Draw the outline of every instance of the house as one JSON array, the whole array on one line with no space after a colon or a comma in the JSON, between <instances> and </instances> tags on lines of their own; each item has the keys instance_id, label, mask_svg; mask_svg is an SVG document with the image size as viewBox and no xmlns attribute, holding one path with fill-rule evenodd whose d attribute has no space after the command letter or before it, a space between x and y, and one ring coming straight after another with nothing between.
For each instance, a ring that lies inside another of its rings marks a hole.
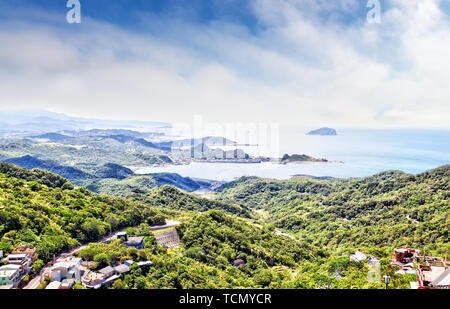
<instances>
[{"instance_id":1,"label":"house","mask_svg":"<svg viewBox=\"0 0 450 309\"><path fill-rule=\"evenodd\" d=\"M413 262L417 254L418 256L419 251L415 249L411 249L402 247L399 247L394 250L394 254L395 258L394 260L397 265L402 264L407 264Z\"/></svg>"},{"instance_id":2,"label":"house","mask_svg":"<svg viewBox=\"0 0 450 309\"><path fill-rule=\"evenodd\" d=\"M60 288L63 289L71 289L75 284L75 280L73 279L66 279L62 280Z\"/></svg>"},{"instance_id":3,"label":"house","mask_svg":"<svg viewBox=\"0 0 450 309\"><path fill-rule=\"evenodd\" d=\"M131 247L133 247L137 249L144 249L144 238L142 237L128 237L128 240L125 242L126 246Z\"/></svg>"},{"instance_id":4,"label":"house","mask_svg":"<svg viewBox=\"0 0 450 309\"><path fill-rule=\"evenodd\" d=\"M121 264L119 265L115 267L114 266L114 270L115 274L119 275L125 273L129 272L130 271L130 267L124 264Z\"/></svg>"},{"instance_id":5,"label":"house","mask_svg":"<svg viewBox=\"0 0 450 309\"><path fill-rule=\"evenodd\" d=\"M123 239L121 240L127 241L128 239L128 237L127 232L120 232L116 234L116 238L119 239Z\"/></svg>"},{"instance_id":6,"label":"house","mask_svg":"<svg viewBox=\"0 0 450 309\"><path fill-rule=\"evenodd\" d=\"M151 261L141 261L143 262L139 262L137 263L138 267L142 268L146 267L150 267L154 265L155 264Z\"/></svg>"},{"instance_id":7,"label":"house","mask_svg":"<svg viewBox=\"0 0 450 309\"><path fill-rule=\"evenodd\" d=\"M82 284L87 287L92 288L96 288L96 286L99 286L100 287L102 282L107 278L105 275L99 272L95 272L88 270L87 270L84 274L82 278Z\"/></svg>"},{"instance_id":8,"label":"house","mask_svg":"<svg viewBox=\"0 0 450 309\"><path fill-rule=\"evenodd\" d=\"M100 287L107 287L111 285L114 281L120 278L118 275L114 275L110 277L101 282Z\"/></svg>"},{"instance_id":9,"label":"house","mask_svg":"<svg viewBox=\"0 0 450 309\"><path fill-rule=\"evenodd\" d=\"M57 281L53 281L49 283L45 289L60 289L61 287L61 282Z\"/></svg>"},{"instance_id":10,"label":"house","mask_svg":"<svg viewBox=\"0 0 450 309\"><path fill-rule=\"evenodd\" d=\"M12 254L28 254L29 258L31 258L33 263L34 262L35 262L37 258L36 251L36 247L21 244L21 245L12 251Z\"/></svg>"},{"instance_id":11,"label":"house","mask_svg":"<svg viewBox=\"0 0 450 309\"><path fill-rule=\"evenodd\" d=\"M144 238L142 237L128 237L127 241L124 243L129 247L134 247L138 249L143 249L144 247Z\"/></svg>"},{"instance_id":12,"label":"house","mask_svg":"<svg viewBox=\"0 0 450 309\"><path fill-rule=\"evenodd\" d=\"M6 259L7 263L11 264L20 265L24 267L25 268L27 268L32 265L33 261L28 254L24 253L26 254L10 254Z\"/></svg>"},{"instance_id":13,"label":"house","mask_svg":"<svg viewBox=\"0 0 450 309\"><path fill-rule=\"evenodd\" d=\"M135 262L132 260L129 260L122 262L129 267L133 265Z\"/></svg>"},{"instance_id":14,"label":"house","mask_svg":"<svg viewBox=\"0 0 450 309\"><path fill-rule=\"evenodd\" d=\"M397 265L401 267L400 270L399 270L394 273L398 274L403 275L407 273L414 274L418 273L414 270L414 266L413 263L409 263L407 264L403 264Z\"/></svg>"},{"instance_id":15,"label":"house","mask_svg":"<svg viewBox=\"0 0 450 309\"><path fill-rule=\"evenodd\" d=\"M450 268L446 268L434 281L430 283L430 285L432 288L441 289L450 289Z\"/></svg>"},{"instance_id":16,"label":"house","mask_svg":"<svg viewBox=\"0 0 450 309\"><path fill-rule=\"evenodd\" d=\"M66 257L58 260L51 268L51 273L50 278L54 281L60 282L64 279L73 279L78 282L80 282L81 273L80 268L82 260L81 258L70 257Z\"/></svg>"},{"instance_id":17,"label":"house","mask_svg":"<svg viewBox=\"0 0 450 309\"><path fill-rule=\"evenodd\" d=\"M241 259L237 259L232 262L232 266L239 267L245 266L245 262Z\"/></svg>"},{"instance_id":18,"label":"house","mask_svg":"<svg viewBox=\"0 0 450 309\"><path fill-rule=\"evenodd\" d=\"M113 267L109 266L106 267L101 269L98 272L104 275L105 277L106 278L112 276L114 273L115 272Z\"/></svg>"},{"instance_id":19,"label":"house","mask_svg":"<svg viewBox=\"0 0 450 309\"><path fill-rule=\"evenodd\" d=\"M450 289L450 268L446 267L425 265L420 265L419 263L417 270L417 289Z\"/></svg>"},{"instance_id":20,"label":"house","mask_svg":"<svg viewBox=\"0 0 450 309\"><path fill-rule=\"evenodd\" d=\"M21 265L10 264L9 265L5 265L0 267L0 286L3 287L10 286L11 288L15 288L20 280L20 273Z\"/></svg>"},{"instance_id":21,"label":"house","mask_svg":"<svg viewBox=\"0 0 450 309\"><path fill-rule=\"evenodd\" d=\"M89 288L98 289L102 287L106 287L111 285L114 281L120 278L120 275L129 272L131 268L127 264L131 265L135 263L135 262L131 260L127 260L124 264L120 264L114 267L110 266L105 267L95 272L88 270L84 275L82 281L83 285Z\"/></svg>"}]
</instances>

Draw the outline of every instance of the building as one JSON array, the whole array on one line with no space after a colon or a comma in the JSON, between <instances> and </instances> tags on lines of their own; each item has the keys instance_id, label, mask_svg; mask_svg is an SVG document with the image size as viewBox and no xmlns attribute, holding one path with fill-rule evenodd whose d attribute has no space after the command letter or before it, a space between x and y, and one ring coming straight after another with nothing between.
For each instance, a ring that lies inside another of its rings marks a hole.
<instances>
[{"instance_id":1,"label":"building","mask_svg":"<svg viewBox=\"0 0 450 309\"><path fill-rule=\"evenodd\" d=\"M80 282L81 273L80 268L82 260L81 258L70 257L66 257L58 260L51 269L51 277L50 275L51 280L60 282L64 279L73 279L78 282Z\"/></svg>"},{"instance_id":2,"label":"building","mask_svg":"<svg viewBox=\"0 0 450 309\"><path fill-rule=\"evenodd\" d=\"M424 265L419 264L417 270L417 289L450 289L450 268L448 267Z\"/></svg>"},{"instance_id":3,"label":"building","mask_svg":"<svg viewBox=\"0 0 450 309\"><path fill-rule=\"evenodd\" d=\"M11 264L20 265L24 267L25 268L27 268L32 265L33 261L30 257L29 254L25 253L26 254L10 254L6 259L7 263Z\"/></svg>"},{"instance_id":4,"label":"building","mask_svg":"<svg viewBox=\"0 0 450 309\"><path fill-rule=\"evenodd\" d=\"M118 275L114 275L106 279L102 282L101 281L100 287L108 287L116 280L120 278Z\"/></svg>"},{"instance_id":5,"label":"building","mask_svg":"<svg viewBox=\"0 0 450 309\"><path fill-rule=\"evenodd\" d=\"M432 282L430 284L431 287L437 289L450 289L450 268L448 268L444 271Z\"/></svg>"},{"instance_id":6,"label":"building","mask_svg":"<svg viewBox=\"0 0 450 309\"><path fill-rule=\"evenodd\" d=\"M5 287L10 286L10 288L15 288L20 280L20 273L21 265L10 264L9 265L5 265L0 267L0 285L1 287Z\"/></svg>"},{"instance_id":7,"label":"building","mask_svg":"<svg viewBox=\"0 0 450 309\"><path fill-rule=\"evenodd\" d=\"M123 239L121 240L127 241L128 239L128 237L127 232L120 232L116 234L116 238L119 239Z\"/></svg>"},{"instance_id":8,"label":"building","mask_svg":"<svg viewBox=\"0 0 450 309\"><path fill-rule=\"evenodd\" d=\"M94 272L90 270L87 270L84 274L82 278L82 284L87 287L92 288L100 287L102 282L107 278L103 273L98 272Z\"/></svg>"},{"instance_id":9,"label":"building","mask_svg":"<svg viewBox=\"0 0 450 309\"><path fill-rule=\"evenodd\" d=\"M28 254L29 258L31 258L33 263L34 262L35 262L37 258L36 251L36 247L21 244L21 245L14 250L13 249L12 254Z\"/></svg>"},{"instance_id":10,"label":"building","mask_svg":"<svg viewBox=\"0 0 450 309\"><path fill-rule=\"evenodd\" d=\"M128 265L126 266L131 267L135 262L132 260L126 260L128 261L124 261L123 264Z\"/></svg>"},{"instance_id":11,"label":"building","mask_svg":"<svg viewBox=\"0 0 450 309\"><path fill-rule=\"evenodd\" d=\"M75 280L73 279L66 279L62 280L61 284L60 289L71 289L75 284Z\"/></svg>"},{"instance_id":12,"label":"building","mask_svg":"<svg viewBox=\"0 0 450 309\"><path fill-rule=\"evenodd\" d=\"M417 255L419 254L419 251L415 249L412 249L401 247L394 249L395 262L398 264L405 264L412 263Z\"/></svg>"},{"instance_id":13,"label":"building","mask_svg":"<svg viewBox=\"0 0 450 309\"><path fill-rule=\"evenodd\" d=\"M131 247L133 247L137 249L144 249L144 238L142 237L128 237L127 241L125 242L126 246Z\"/></svg>"},{"instance_id":14,"label":"building","mask_svg":"<svg viewBox=\"0 0 450 309\"><path fill-rule=\"evenodd\" d=\"M49 283L45 289L60 289L61 287L61 282L57 281L53 281Z\"/></svg>"},{"instance_id":15,"label":"building","mask_svg":"<svg viewBox=\"0 0 450 309\"><path fill-rule=\"evenodd\" d=\"M110 266L107 266L107 267L100 269L101 270L97 271L105 276L105 278L112 276L114 273L114 268Z\"/></svg>"},{"instance_id":16,"label":"building","mask_svg":"<svg viewBox=\"0 0 450 309\"><path fill-rule=\"evenodd\" d=\"M115 267L114 266L114 270L115 274L120 275L126 273L130 271L130 267L124 264L121 264L119 265Z\"/></svg>"},{"instance_id":17,"label":"building","mask_svg":"<svg viewBox=\"0 0 450 309\"><path fill-rule=\"evenodd\" d=\"M141 261L143 262L139 262L137 263L138 267L143 268L150 267L154 265L155 264L151 261Z\"/></svg>"},{"instance_id":18,"label":"building","mask_svg":"<svg viewBox=\"0 0 450 309\"><path fill-rule=\"evenodd\" d=\"M414 265L413 263L409 263L407 264L403 264L399 270L394 273L398 274L403 275L407 273L411 273L415 274L418 272L414 270Z\"/></svg>"}]
</instances>

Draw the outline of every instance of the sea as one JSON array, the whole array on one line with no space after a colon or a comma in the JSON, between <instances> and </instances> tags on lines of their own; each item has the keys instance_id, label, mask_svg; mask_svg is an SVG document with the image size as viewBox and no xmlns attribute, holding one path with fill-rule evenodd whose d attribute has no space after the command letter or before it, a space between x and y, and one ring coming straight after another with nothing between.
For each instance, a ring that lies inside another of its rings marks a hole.
<instances>
[{"instance_id":1,"label":"sea","mask_svg":"<svg viewBox=\"0 0 450 309\"><path fill-rule=\"evenodd\" d=\"M140 168L135 172L139 174L168 172L177 174L186 177L224 181L231 181L243 176L254 176L277 179L288 179L297 175L305 175L319 177L331 177L344 178L369 176L381 172L391 170L399 170L408 173L417 174L443 165L450 164L450 130L424 129L338 129L338 135L332 136L306 135L308 131L305 127L280 127L275 148L280 157L284 154L305 154L318 158L324 158L332 162L323 163L305 162L282 164L273 162L253 163L212 163L194 162L187 165L175 165L160 167L152 167ZM258 145L237 147L252 155L268 155L261 152L261 148L267 149L266 145L262 147ZM231 149L230 146L221 148Z\"/></svg>"}]
</instances>

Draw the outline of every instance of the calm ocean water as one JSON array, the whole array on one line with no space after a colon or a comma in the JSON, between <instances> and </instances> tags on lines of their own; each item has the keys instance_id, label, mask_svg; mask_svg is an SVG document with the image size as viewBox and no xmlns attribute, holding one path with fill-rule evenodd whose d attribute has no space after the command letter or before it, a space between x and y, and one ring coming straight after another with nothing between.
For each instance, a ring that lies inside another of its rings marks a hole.
<instances>
[{"instance_id":1,"label":"calm ocean water","mask_svg":"<svg viewBox=\"0 0 450 309\"><path fill-rule=\"evenodd\" d=\"M320 158L337 161L341 161L345 163L294 163L283 165L272 163L249 164L207 163L192 163L188 165L161 167L163 168L147 168L139 170L140 174L147 173L170 172L190 177L219 180L232 180L241 176L255 176L280 179L288 179L294 175L303 174L315 176L348 177L359 177L372 175L379 172L389 170L401 170L408 173L418 173L450 163L450 130L338 130L338 136L310 136L305 134L308 130L302 128L284 127L280 129L280 137L278 145L280 155L285 153L294 154L305 154ZM252 155L261 154L261 149L252 147L240 147Z\"/></svg>"}]
</instances>

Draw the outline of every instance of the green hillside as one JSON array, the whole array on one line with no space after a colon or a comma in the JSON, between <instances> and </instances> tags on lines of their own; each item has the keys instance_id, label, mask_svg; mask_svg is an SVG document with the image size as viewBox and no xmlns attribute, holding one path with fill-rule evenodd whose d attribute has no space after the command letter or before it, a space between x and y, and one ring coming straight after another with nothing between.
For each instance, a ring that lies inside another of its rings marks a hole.
<instances>
[{"instance_id":1,"label":"green hillside","mask_svg":"<svg viewBox=\"0 0 450 309\"><path fill-rule=\"evenodd\" d=\"M145 193L139 193L130 195L129 198L138 202L157 207L161 209L168 210L184 211L203 212L209 210L222 210L230 213L249 218L251 215L249 209L245 206L240 206L233 203L217 201L199 197L197 195L186 193L172 186L164 185L164 186L153 189Z\"/></svg>"},{"instance_id":2,"label":"green hillside","mask_svg":"<svg viewBox=\"0 0 450 309\"><path fill-rule=\"evenodd\" d=\"M169 173L155 173L157 174L137 175L133 175L123 179L109 178L90 180L84 182L84 186L91 191L100 194L126 197L132 194L137 193L145 194L148 190L165 185L172 185L185 191L190 192L194 191L200 188L200 184L192 179L175 174Z\"/></svg>"},{"instance_id":3,"label":"green hillside","mask_svg":"<svg viewBox=\"0 0 450 309\"><path fill-rule=\"evenodd\" d=\"M169 185L131 193L128 198L99 196L81 187L77 188L60 176L39 169L30 170L3 163L0 167L0 249L8 253L20 243L36 244L39 258L45 260L82 243L94 242L113 231L127 227L129 231L145 237L145 250L127 249L120 241L109 244L93 243L78 254L86 260L100 260L106 263L116 260L154 261L155 266L146 271L135 269L114 283L113 288L317 288L319 284L329 282L336 288L383 288L383 284L366 280L370 269L366 262L351 262L348 255L357 249L380 257L380 273L391 275L391 288L408 288L413 277L394 273L399 268L389 263L394 246L405 245L420 248L426 245L428 250L440 256L449 246L449 227L450 167L446 166L418 175L409 175L401 172L391 171L360 179L327 179L295 178L285 181L279 181L248 177L226 184L217 195L218 200L204 199ZM149 229L149 225L162 222L168 217L181 219L183 223L177 228L181 241L180 248L168 250L157 245ZM238 267L231 264L238 258L244 264Z\"/></svg>"},{"instance_id":4,"label":"green hillside","mask_svg":"<svg viewBox=\"0 0 450 309\"><path fill-rule=\"evenodd\" d=\"M78 244L96 240L121 227L134 226L144 223L150 224L164 222L164 216L158 211L148 206L120 198L115 198L98 196L82 188L74 188L70 183L58 176L50 173L37 170L30 171L8 165L7 175L3 167L0 180L0 249L7 253L19 243L30 243L36 245L39 257L45 260L62 251Z\"/></svg>"},{"instance_id":5,"label":"green hillside","mask_svg":"<svg viewBox=\"0 0 450 309\"><path fill-rule=\"evenodd\" d=\"M275 235L274 231L266 226L262 227L256 226L245 220L227 214L222 211L212 210L193 216L178 228L181 239L181 247L167 251L150 241L146 243L146 248L142 250L128 249L116 241L109 244L93 244L77 255L87 260L93 260L97 256L103 255L107 261L132 259L136 261L151 260L155 265L148 271L135 268L131 272L115 282L112 288L122 289L175 288L181 289L198 288L210 289L217 288L231 289L240 288L284 288L293 287L296 280L296 273L300 268L301 263L312 260L316 257L320 257L320 252L316 250L306 243L297 241L286 237ZM240 258L244 263L239 267L233 266L232 262Z\"/></svg>"},{"instance_id":6,"label":"green hillside","mask_svg":"<svg viewBox=\"0 0 450 309\"><path fill-rule=\"evenodd\" d=\"M223 186L218 198L263 211L267 216L268 222L293 233L317 246L327 246L334 249L356 247L369 248L378 247L413 246L420 248L424 246L441 254L444 247L449 247L450 208L450 166L447 165L418 175L410 175L395 171L385 172L369 177L357 179L340 179L324 180L305 178L295 178L285 181L269 180L251 177L243 178Z\"/></svg>"}]
</instances>

